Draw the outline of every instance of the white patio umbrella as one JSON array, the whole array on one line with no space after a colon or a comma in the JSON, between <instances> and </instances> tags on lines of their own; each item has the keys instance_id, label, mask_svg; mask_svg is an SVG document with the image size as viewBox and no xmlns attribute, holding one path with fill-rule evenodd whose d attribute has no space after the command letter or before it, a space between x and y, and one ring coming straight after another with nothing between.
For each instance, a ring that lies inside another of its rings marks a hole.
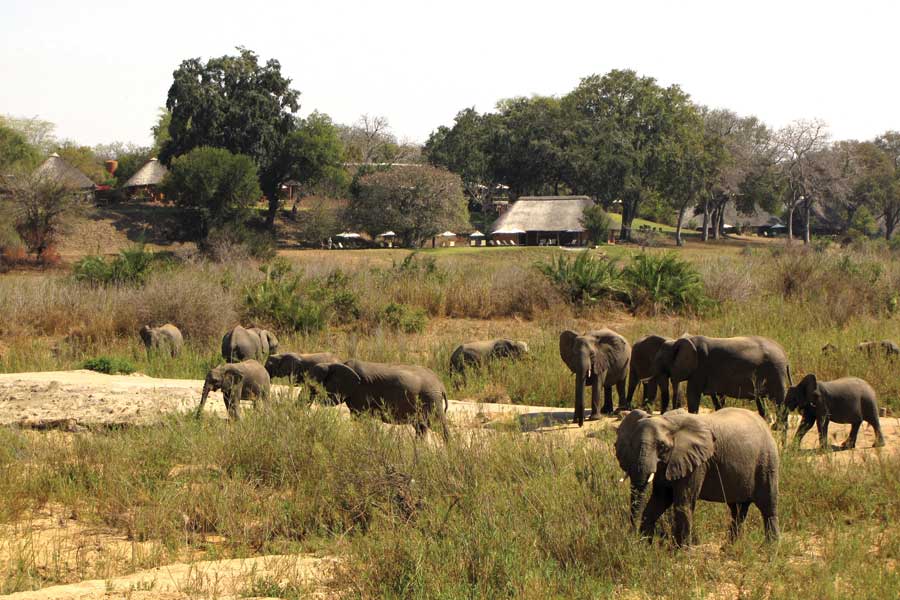
<instances>
[{"instance_id":1,"label":"white patio umbrella","mask_svg":"<svg viewBox=\"0 0 900 600\"><path fill-rule=\"evenodd\" d=\"M492 232L492 235L501 235L522 234L527 233L523 230L515 228L511 228L509 229L499 229Z\"/></svg>"},{"instance_id":2,"label":"white patio umbrella","mask_svg":"<svg viewBox=\"0 0 900 600\"><path fill-rule=\"evenodd\" d=\"M376 237L392 237L396 236L396 233L392 231L387 231L385 232L380 234Z\"/></svg>"},{"instance_id":3,"label":"white patio umbrella","mask_svg":"<svg viewBox=\"0 0 900 600\"><path fill-rule=\"evenodd\" d=\"M448 230L438 235L441 237L454 237L458 236L454 233Z\"/></svg>"},{"instance_id":4,"label":"white patio umbrella","mask_svg":"<svg viewBox=\"0 0 900 600\"><path fill-rule=\"evenodd\" d=\"M345 238L361 238L360 234L356 233L347 232L343 232L338 234L334 237Z\"/></svg>"},{"instance_id":5,"label":"white patio umbrella","mask_svg":"<svg viewBox=\"0 0 900 600\"><path fill-rule=\"evenodd\" d=\"M477 230L472 233L471 233L469 237L470 237L476 238L485 237L485 235L479 231Z\"/></svg>"}]
</instances>

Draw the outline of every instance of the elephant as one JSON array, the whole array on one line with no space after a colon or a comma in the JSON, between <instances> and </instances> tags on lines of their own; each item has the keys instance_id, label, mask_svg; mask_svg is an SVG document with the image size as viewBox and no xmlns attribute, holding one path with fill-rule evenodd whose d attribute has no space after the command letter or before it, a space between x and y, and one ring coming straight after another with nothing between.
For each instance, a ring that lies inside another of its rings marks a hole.
<instances>
[{"instance_id":1,"label":"elephant","mask_svg":"<svg viewBox=\"0 0 900 600\"><path fill-rule=\"evenodd\" d=\"M265 360L269 355L277 352L278 340L272 332L255 327L247 328L238 325L224 335L222 342L222 356L228 362L238 362L250 359Z\"/></svg>"},{"instance_id":2,"label":"elephant","mask_svg":"<svg viewBox=\"0 0 900 600\"><path fill-rule=\"evenodd\" d=\"M640 534L652 538L657 520L669 507L674 505L673 532L676 546L692 543L691 531L694 508L698 499L728 504L731 514L729 541L737 537L750 505L755 504L762 514L767 539L774 542L779 536L777 512L779 457L775 441L765 421L750 410L732 407L708 414L693 415L680 408L655 417L641 410L630 411L617 430L615 452L619 465L626 473L631 485L631 523L635 525L646 487L652 483L651 495L640 520Z\"/></svg>"},{"instance_id":3,"label":"elephant","mask_svg":"<svg viewBox=\"0 0 900 600\"><path fill-rule=\"evenodd\" d=\"M255 407L257 399L264 399L268 397L270 392L270 378L268 373L262 365L255 360L251 359L236 363L227 363L216 367L210 370L205 379L201 399L196 414L197 418L201 415L210 391L222 390L225 404L230 418L240 419L240 400L249 399L253 400Z\"/></svg>"},{"instance_id":4,"label":"elephant","mask_svg":"<svg viewBox=\"0 0 900 600\"><path fill-rule=\"evenodd\" d=\"M795 386L791 386L786 395L785 401L787 410L800 410L802 419L794 438L794 443L798 446L813 424L817 425L820 441L820 447L824 449L828 447L827 434L829 423L851 424L851 432L841 447L845 449L855 448L858 434L863 420L871 425L876 437L874 447L884 446L885 442L880 425L876 391L865 380L854 377L847 377L829 381L819 382L814 374L808 374Z\"/></svg>"},{"instance_id":5,"label":"elephant","mask_svg":"<svg viewBox=\"0 0 900 600\"><path fill-rule=\"evenodd\" d=\"M868 341L858 344L857 350L866 354L871 357L876 356L895 357L900 356L900 346L889 340L882 340L880 341Z\"/></svg>"},{"instance_id":6,"label":"elephant","mask_svg":"<svg viewBox=\"0 0 900 600\"><path fill-rule=\"evenodd\" d=\"M168 323L159 327L152 327L145 325L139 330L139 334L148 352L166 349L174 357L178 356L183 346L183 336L179 329L171 323Z\"/></svg>"},{"instance_id":7,"label":"elephant","mask_svg":"<svg viewBox=\"0 0 900 600\"><path fill-rule=\"evenodd\" d=\"M766 417L762 397L769 398L781 409L787 387L792 384L789 363L783 348L776 342L767 338L756 336L717 338L701 336L684 336L669 344L664 344L654 358L654 376L667 375L675 386L681 381L687 381L687 406L690 413L698 413L701 395L705 393L710 395L717 410L724 406L724 397L754 399L760 416ZM782 420L786 420L786 413L780 409Z\"/></svg>"},{"instance_id":8,"label":"elephant","mask_svg":"<svg viewBox=\"0 0 900 600\"><path fill-rule=\"evenodd\" d=\"M529 350L526 342L507 339L494 339L483 341L475 341L462 344L455 349L450 359L451 367L451 372L461 373L469 366L480 366L493 359L500 358L518 358L527 354Z\"/></svg>"},{"instance_id":9,"label":"elephant","mask_svg":"<svg viewBox=\"0 0 900 600\"><path fill-rule=\"evenodd\" d=\"M265 362L265 368L271 377L289 377L292 382L299 383L306 377L312 367L320 363L330 363L341 362L339 357L329 352L300 354L293 353L271 354Z\"/></svg>"},{"instance_id":10,"label":"elephant","mask_svg":"<svg viewBox=\"0 0 900 600\"><path fill-rule=\"evenodd\" d=\"M631 346L625 338L610 329L601 329L580 335L570 329L560 333L559 344L561 358L575 376L575 412L573 421L583 427L584 415L584 389L586 385L592 386L592 408L589 419L596 418L598 411L600 388L604 388L604 403L599 412L605 414L613 413L612 386L616 386L620 407L627 404L625 390L631 354Z\"/></svg>"},{"instance_id":11,"label":"elephant","mask_svg":"<svg viewBox=\"0 0 900 600\"><path fill-rule=\"evenodd\" d=\"M430 417L435 417L439 420L444 441L449 441L449 432L446 420L448 405L447 393L443 384L434 372L424 367L350 360L344 363L319 363L310 369L310 376L321 384L328 393L344 401L352 413L372 412L378 414L384 421L412 422L418 437L424 436L430 425Z\"/></svg>"},{"instance_id":12,"label":"elephant","mask_svg":"<svg viewBox=\"0 0 900 600\"><path fill-rule=\"evenodd\" d=\"M634 342L631 353L627 398L624 407L631 408L634 393L639 383L643 383L643 405L646 409L655 401L658 389L661 394L661 412L667 412L669 403L669 380L662 372L654 375L653 364L655 357L664 344L672 344L675 340L657 335L647 335ZM677 385L673 385L672 396L672 408L678 408L680 403Z\"/></svg>"}]
</instances>

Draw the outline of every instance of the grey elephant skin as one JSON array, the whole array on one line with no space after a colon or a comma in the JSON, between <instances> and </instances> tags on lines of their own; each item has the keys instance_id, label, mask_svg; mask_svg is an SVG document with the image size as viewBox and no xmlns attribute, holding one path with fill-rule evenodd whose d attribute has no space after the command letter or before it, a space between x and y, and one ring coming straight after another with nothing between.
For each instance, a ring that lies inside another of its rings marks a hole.
<instances>
[{"instance_id":1,"label":"grey elephant skin","mask_svg":"<svg viewBox=\"0 0 900 600\"><path fill-rule=\"evenodd\" d=\"M627 403L625 390L631 355L631 346L624 337L609 329L601 329L581 334L568 330L562 332L559 339L560 357L575 376L575 412L573 421L582 427L584 419L584 388L589 385L592 389L592 403L591 418L597 417L598 412L608 414L613 413L612 387L616 386L620 406ZM598 410L601 387L604 391L604 406Z\"/></svg>"},{"instance_id":2,"label":"grey elephant skin","mask_svg":"<svg viewBox=\"0 0 900 600\"><path fill-rule=\"evenodd\" d=\"M228 362L238 362L250 359L264 361L271 354L276 353L279 345L278 340L272 332L255 327L247 328L238 325L224 335L222 342L222 356Z\"/></svg>"},{"instance_id":3,"label":"grey elephant skin","mask_svg":"<svg viewBox=\"0 0 900 600\"><path fill-rule=\"evenodd\" d=\"M439 421L444 439L449 441L449 432L446 420L448 401L444 385L435 373L427 368L409 365L389 364L351 360L344 363L320 363L311 369L310 376L321 384L329 394L343 401L354 414L369 412L377 415L387 422L412 423L418 436L424 436L433 417Z\"/></svg>"},{"instance_id":4,"label":"grey elephant skin","mask_svg":"<svg viewBox=\"0 0 900 600\"><path fill-rule=\"evenodd\" d=\"M264 367L271 377L289 377L293 383L301 383L314 366L321 363L334 363L341 362L339 357L329 352L300 354L294 353L273 354L268 357Z\"/></svg>"},{"instance_id":5,"label":"grey elephant skin","mask_svg":"<svg viewBox=\"0 0 900 600\"><path fill-rule=\"evenodd\" d=\"M155 351L167 351L173 358L179 355L183 346L183 336L179 329L171 323L168 323L159 327L152 327L145 325L140 329L139 334L148 352Z\"/></svg>"},{"instance_id":6,"label":"grey elephant skin","mask_svg":"<svg viewBox=\"0 0 900 600\"><path fill-rule=\"evenodd\" d=\"M815 375L810 374L788 390L785 401L787 409L800 411L802 419L793 441L798 447L803 437L815 423L819 434L820 447L824 449L828 447L827 431L830 422L852 425L847 439L842 444L843 448L854 448L861 425L865 421L872 426L876 439L873 447L884 446L885 442L880 425L876 391L865 381L855 377L849 377L828 381L818 381Z\"/></svg>"},{"instance_id":7,"label":"grey elephant skin","mask_svg":"<svg viewBox=\"0 0 900 600\"><path fill-rule=\"evenodd\" d=\"M778 343L765 337L755 336L716 338L701 336L684 336L671 343L664 344L654 359L654 375L662 374L670 378L674 386L683 381L687 381L687 408L690 413L698 413L702 393L710 395L717 410L724 405L724 397L754 399L760 416L766 417L762 398L770 398L778 408L782 407L787 388L792 384L789 365L785 351ZM787 415L782 411L782 420Z\"/></svg>"},{"instance_id":8,"label":"grey elephant skin","mask_svg":"<svg viewBox=\"0 0 900 600\"><path fill-rule=\"evenodd\" d=\"M654 359L665 344L673 344L675 340L657 335L647 335L635 341L632 345L629 373L627 398L625 404L625 408L631 408L634 394L638 385L643 383L643 399L642 403L645 409L651 406L659 392L661 396L661 413L668 410L670 398L668 377L660 372L654 372ZM673 385L672 396L672 408L679 408L678 385Z\"/></svg>"},{"instance_id":9,"label":"grey elephant skin","mask_svg":"<svg viewBox=\"0 0 900 600\"><path fill-rule=\"evenodd\" d=\"M779 458L776 444L765 421L753 412L739 408L726 408L713 413L695 416L680 408L654 417L641 410L631 411L619 426L615 446L616 458L631 482L631 519L635 524L645 489L652 484L651 494L641 518L640 534L653 538L657 520L670 507L674 506L673 532L676 545L690 544L694 509L697 499L728 504L732 517L729 532L729 540L737 536L751 504L755 504L762 514L767 539L774 540L779 536L777 514Z\"/></svg>"},{"instance_id":10,"label":"grey elephant skin","mask_svg":"<svg viewBox=\"0 0 900 600\"><path fill-rule=\"evenodd\" d=\"M866 354L871 357L875 356L896 357L900 356L900 346L889 340L882 340L880 341L868 341L858 344L857 350Z\"/></svg>"},{"instance_id":11,"label":"grey elephant skin","mask_svg":"<svg viewBox=\"0 0 900 600\"><path fill-rule=\"evenodd\" d=\"M480 367L492 360L508 358L520 358L528 353L528 345L524 342L502 338L490 340L467 342L457 347L452 354L450 360L451 372L460 373L464 372L467 367Z\"/></svg>"},{"instance_id":12,"label":"grey elephant skin","mask_svg":"<svg viewBox=\"0 0 900 600\"><path fill-rule=\"evenodd\" d=\"M268 398L270 391L270 376L263 366L255 360L251 359L237 363L227 363L216 367L210 370L205 379L201 399L196 414L198 418L202 413L210 391L222 390L224 401L229 417L236 419L240 419L240 400L252 400L255 406L258 399Z\"/></svg>"}]
</instances>

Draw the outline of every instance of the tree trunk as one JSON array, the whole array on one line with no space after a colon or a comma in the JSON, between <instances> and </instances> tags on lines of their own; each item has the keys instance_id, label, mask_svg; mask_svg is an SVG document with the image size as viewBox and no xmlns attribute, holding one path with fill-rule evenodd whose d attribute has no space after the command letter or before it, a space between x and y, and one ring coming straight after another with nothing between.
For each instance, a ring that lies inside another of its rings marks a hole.
<instances>
[{"instance_id":1,"label":"tree trunk","mask_svg":"<svg viewBox=\"0 0 900 600\"><path fill-rule=\"evenodd\" d=\"M709 234L708 230L709 224L709 199L707 196L704 201L703 216L703 222L702 241L707 242L709 238Z\"/></svg>"},{"instance_id":2,"label":"tree trunk","mask_svg":"<svg viewBox=\"0 0 900 600\"><path fill-rule=\"evenodd\" d=\"M787 227L788 239L788 244L792 243L793 239L793 218L796 205L793 202L789 208L788 215L788 223Z\"/></svg>"},{"instance_id":3,"label":"tree trunk","mask_svg":"<svg viewBox=\"0 0 900 600\"><path fill-rule=\"evenodd\" d=\"M275 222L280 202L278 195L278 183L274 184L269 184L264 187L262 191L268 200L268 210L266 218L266 226L268 230L274 234L275 230Z\"/></svg>"},{"instance_id":4,"label":"tree trunk","mask_svg":"<svg viewBox=\"0 0 900 600\"><path fill-rule=\"evenodd\" d=\"M684 245L682 237L682 224L686 209L686 205L682 205L679 211L676 229L676 244L680 247Z\"/></svg>"},{"instance_id":5,"label":"tree trunk","mask_svg":"<svg viewBox=\"0 0 900 600\"><path fill-rule=\"evenodd\" d=\"M897 223L897 216L892 210L884 211L885 231L885 239L890 241Z\"/></svg>"},{"instance_id":6,"label":"tree trunk","mask_svg":"<svg viewBox=\"0 0 900 600\"><path fill-rule=\"evenodd\" d=\"M716 205L713 210L712 216L712 220L713 240L719 240L719 231L720 209L718 205Z\"/></svg>"},{"instance_id":7,"label":"tree trunk","mask_svg":"<svg viewBox=\"0 0 900 600\"><path fill-rule=\"evenodd\" d=\"M810 198L804 201L804 216L805 220L804 229L804 235L803 240L805 245L809 244L811 240L810 233L811 202Z\"/></svg>"},{"instance_id":8,"label":"tree trunk","mask_svg":"<svg viewBox=\"0 0 900 600\"><path fill-rule=\"evenodd\" d=\"M632 219L630 215L630 202L626 200L623 200L622 207L622 217L620 231L620 241L625 242L631 241L630 230Z\"/></svg>"}]
</instances>

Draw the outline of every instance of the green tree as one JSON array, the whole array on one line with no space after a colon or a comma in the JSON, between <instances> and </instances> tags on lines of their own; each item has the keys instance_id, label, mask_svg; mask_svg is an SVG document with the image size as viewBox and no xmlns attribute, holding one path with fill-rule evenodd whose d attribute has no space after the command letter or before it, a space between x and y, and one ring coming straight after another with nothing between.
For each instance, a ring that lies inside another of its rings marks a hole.
<instances>
[{"instance_id":1,"label":"green tree","mask_svg":"<svg viewBox=\"0 0 900 600\"><path fill-rule=\"evenodd\" d=\"M163 187L167 195L180 205L196 209L200 216L202 238L208 236L212 229L230 223L242 223L246 220L248 208L261 197L256 165L249 156L232 153L222 148L200 147L173 159Z\"/></svg>"},{"instance_id":2,"label":"green tree","mask_svg":"<svg viewBox=\"0 0 900 600\"><path fill-rule=\"evenodd\" d=\"M164 143L159 159L168 165L174 158L202 146L224 148L235 154L243 154L252 158L258 168L260 186L269 203L267 222L272 229L280 201L278 192L281 183L288 178L289 162L282 157L288 137L296 128L294 114L299 108L299 92L291 87L291 80L282 75L280 63L272 58L261 66L256 53L244 48L238 48L238 56L224 56L203 62L196 58L183 61L174 74L174 79L168 93L166 108L172 113L168 131L171 139Z\"/></svg>"},{"instance_id":3,"label":"green tree","mask_svg":"<svg viewBox=\"0 0 900 600\"><path fill-rule=\"evenodd\" d=\"M587 151L580 153L581 174L587 171L593 175L582 176L586 186L598 195L622 201L621 238L630 240L633 219L637 216L642 202L659 184L658 178L670 138L683 129L681 123L693 115L693 107L688 96L678 86L660 87L652 77L640 77L632 70L614 70L604 75L594 75L584 78L565 101L579 121L576 136L583 148L587 145Z\"/></svg>"},{"instance_id":4,"label":"green tree","mask_svg":"<svg viewBox=\"0 0 900 600\"><path fill-rule=\"evenodd\" d=\"M467 108L457 114L452 127L441 126L431 134L425 145L426 159L433 165L445 168L459 175L469 202L470 209L479 211L481 215L481 223L477 225L484 229L487 225L487 213L499 182L496 174L490 145L492 136L495 134L500 116L492 114L481 115L473 108Z\"/></svg>"},{"instance_id":5,"label":"green tree","mask_svg":"<svg viewBox=\"0 0 900 600\"><path fill-rule=\"evenodd\" d=\"M122 186L153 156L151 148L125 142L114 142L109 144L96 145L93 149L94 154L101 160L116 160L118 164L114 175L118 186Z\"/></svg>"},{"instance_id":6,"label":"green tree","mask_svg":"<svg viewBox=\"0 0 900 600\"><path fill-rule=\"evenodd\" d=\"M172 112L164 107L161 107L158 114L157 121L151 128L151 132L154 142L151 150L153 156L159 156L163 148L171 139L169 132L169 128L172 118Z\"/></svg>"},{"instance_id":7,"label":"green tree","mask_svg":"<svg viewBox=\"0 0 900 600\"><path fill-rule=\"evenodd\" d=\"M46 155L51 153L58 143L54 133L55 125L51 122L34 117L30 118L17 117L10 115L0 116L0 125L6 126L18 132L23 135L28 144L38 149L41 154Z\"/></svg>"},{"instance_id":8,"label":"green tree","mask_svg":"<svg viewBox=\"0 0 900 600\"><path fill-rule=\"evenodd\" d=\"M338 192L346 190L348 177L343 165L344 159L344 148L336 128L327 114L314 112L304 119L298 119L297 129L288 135L281 159L285 164L278 168L288 176L300 182L308 193L320 186Z\"/></svg>"},{"instance_id":9,"label":"green tree","mask_svg":"<svg viewBox=\"0 0 900 600\"><path fill-rule=\"evenodd\" d=\"M600 205L595 204L585 210L580 220L581 224L587 232L590 240L595 244L604 243L608 240L609 231L613 226L613 221Z\"/></svg>"},{"instance_id":10,"label":"green tree","mask_svg":"<svg viewBox=\"0 0 900 600\"><path fill-rule=\"evenodd\" d=\"M355 186L355 197L347 209L346 220L349 226L360 229L374 236L384 231L393 230L404 245L416 246L445 229L467 228L468 224L466 205L460 177L443 169L427 166L396 166L361 176Z\"/></svg>"},{"instance_id":11,"label":"green tree","mask_svg":"<svg viewBox=\"0 0 900 600\"><path fill-rule=\"evenodd\" d=\"M18 131L0 122L0 174L18 169L29 170L35 167L40 160L40 151L34 146Z\"/></svg>"}]
</instances>

